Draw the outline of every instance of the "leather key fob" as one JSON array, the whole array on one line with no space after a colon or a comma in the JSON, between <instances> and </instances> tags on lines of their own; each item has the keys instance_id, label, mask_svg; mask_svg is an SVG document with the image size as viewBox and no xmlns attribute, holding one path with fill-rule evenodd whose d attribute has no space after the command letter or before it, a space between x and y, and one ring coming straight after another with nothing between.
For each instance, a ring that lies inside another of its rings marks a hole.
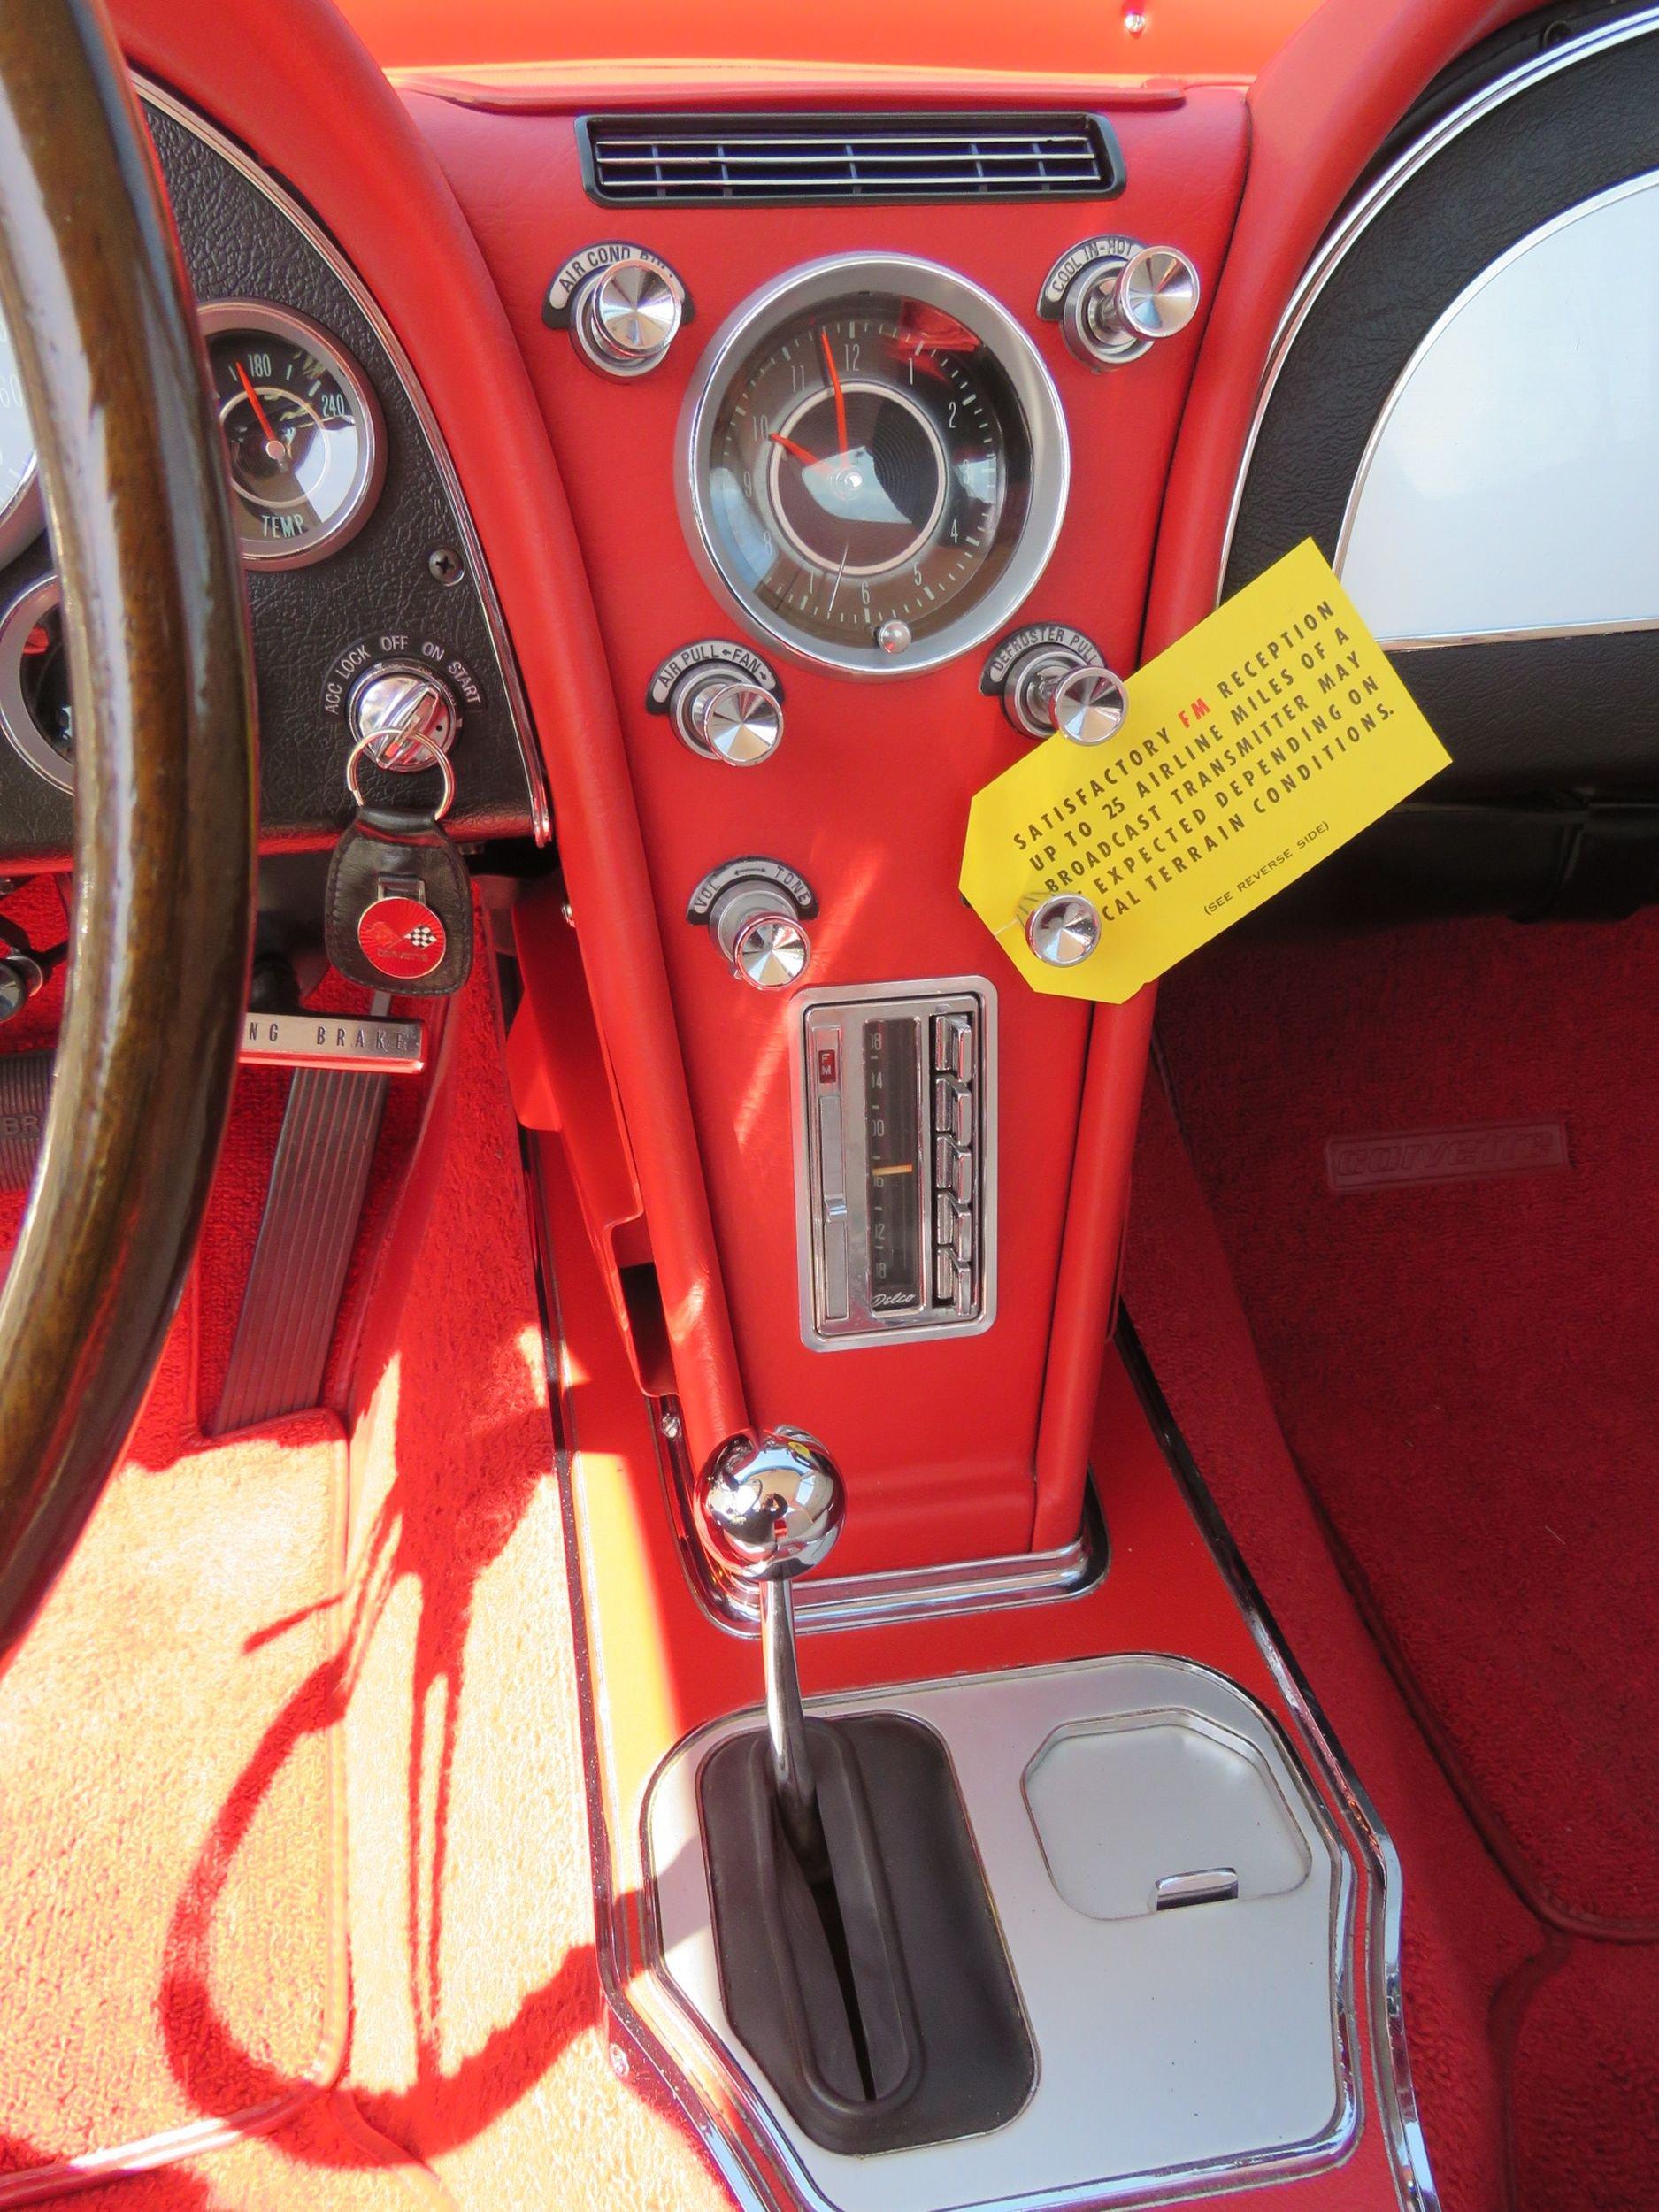
<instances>
[{"instance_id":1,"label":"leather key fob","mask_svg":"<svg viewBox=\"0 0 1659 2212\"><path fill-rule=\"evenodd\" d=\"M431 814L365 806L343 833L330 860L325 895L325 945L331 964L349 979L403 996L438 996L455 992L468 979L472 956L472 909L470 880L457 849Z\"/></svg>"}]
</instances>

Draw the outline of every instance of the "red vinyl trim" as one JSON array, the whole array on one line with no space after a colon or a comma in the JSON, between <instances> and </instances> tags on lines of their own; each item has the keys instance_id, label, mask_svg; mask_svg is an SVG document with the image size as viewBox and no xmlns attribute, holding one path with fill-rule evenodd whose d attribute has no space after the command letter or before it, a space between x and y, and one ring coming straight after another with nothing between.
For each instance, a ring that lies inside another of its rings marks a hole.
<instances>
[{"instance_id":1,"label":"red vinyl trim","mask_svg":"<svg viewBox=\"0 0 1659 2212\"><path fill-rule=\"evenodd\" d=\"M384 76L326 0L286 0L276 9L249 0L118 0L114 12L128 58L192 102L282 176L293 180L356 266L411 359L449 446L488 560L518 656L559 810L560 848L593 999L612 1060L647 1202L691 1436L705 1450L745 1424L746 1417L637 818L581 556L554 459L501 303L449 186Z\"/></svg>"}]
</instances>

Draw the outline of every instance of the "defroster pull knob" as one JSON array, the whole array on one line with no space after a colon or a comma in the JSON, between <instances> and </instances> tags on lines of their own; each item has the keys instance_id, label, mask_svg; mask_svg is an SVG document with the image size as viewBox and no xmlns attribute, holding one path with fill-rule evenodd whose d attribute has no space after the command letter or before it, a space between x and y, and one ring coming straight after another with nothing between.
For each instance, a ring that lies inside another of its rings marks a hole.
<instances>
[{"instance_id":1,"label":"defroster pull knob","mask_svg":"<svg viewBox=\"0 0 1659 2212\"><path fill-rule=\"evenodd\" d=\"M1040 739L1061 733L1081 744L1102 743L1121 726L1128 708L1122 680L1098 661L1086 659L1080 651L1062 641L1047 641L1035 644L1015 662L1002 687L1002 705L1009 719L1024 735Z\"/></svg>"}]
</instances>

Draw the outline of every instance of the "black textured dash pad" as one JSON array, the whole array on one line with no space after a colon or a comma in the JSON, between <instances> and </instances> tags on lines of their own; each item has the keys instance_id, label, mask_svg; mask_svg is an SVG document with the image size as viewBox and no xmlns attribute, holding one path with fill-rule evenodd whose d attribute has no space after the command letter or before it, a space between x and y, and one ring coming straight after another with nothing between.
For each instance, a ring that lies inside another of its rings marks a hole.
<instances>
[{"instance_id":1,"label":"black textured dash pad","mask_svg":"<svg viewBox=\"0 0 1659 2212\"><path fill-rule=\"evenodd\" d=\"M932 1730L902 1715L872 1715L808 1724L821 1810L869 2051L872 2094L861 2084L837 1973L810 1893L778 1824L764 1733L731 1738L709 1757L698 1781L723 1995L731 2023L805 2133L828 2149L858 2155L983 2134L1013 2119L1035 2083L1034 2053L944 1744Z\"/></svg>"}]
</instances>

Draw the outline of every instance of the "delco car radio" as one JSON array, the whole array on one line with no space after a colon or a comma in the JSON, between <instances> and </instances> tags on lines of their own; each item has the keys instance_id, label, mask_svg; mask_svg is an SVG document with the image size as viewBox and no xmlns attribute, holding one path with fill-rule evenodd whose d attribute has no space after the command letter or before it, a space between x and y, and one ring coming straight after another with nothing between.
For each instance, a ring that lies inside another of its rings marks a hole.
<instances>
[{"instance_id":1,"label":"delco car radio","mask_svg":"<svg viewBox=\"0 0 1659 2212\"><path fill-rule=\"evenodd\" d=\"M806 1344L827 1350L858 1342L926 1339L984 1330L994 1319L995 1298L995 992L989 981L968 978L803 993L794 1083L802 1332Z\"/></svg>"}]
</instances>

